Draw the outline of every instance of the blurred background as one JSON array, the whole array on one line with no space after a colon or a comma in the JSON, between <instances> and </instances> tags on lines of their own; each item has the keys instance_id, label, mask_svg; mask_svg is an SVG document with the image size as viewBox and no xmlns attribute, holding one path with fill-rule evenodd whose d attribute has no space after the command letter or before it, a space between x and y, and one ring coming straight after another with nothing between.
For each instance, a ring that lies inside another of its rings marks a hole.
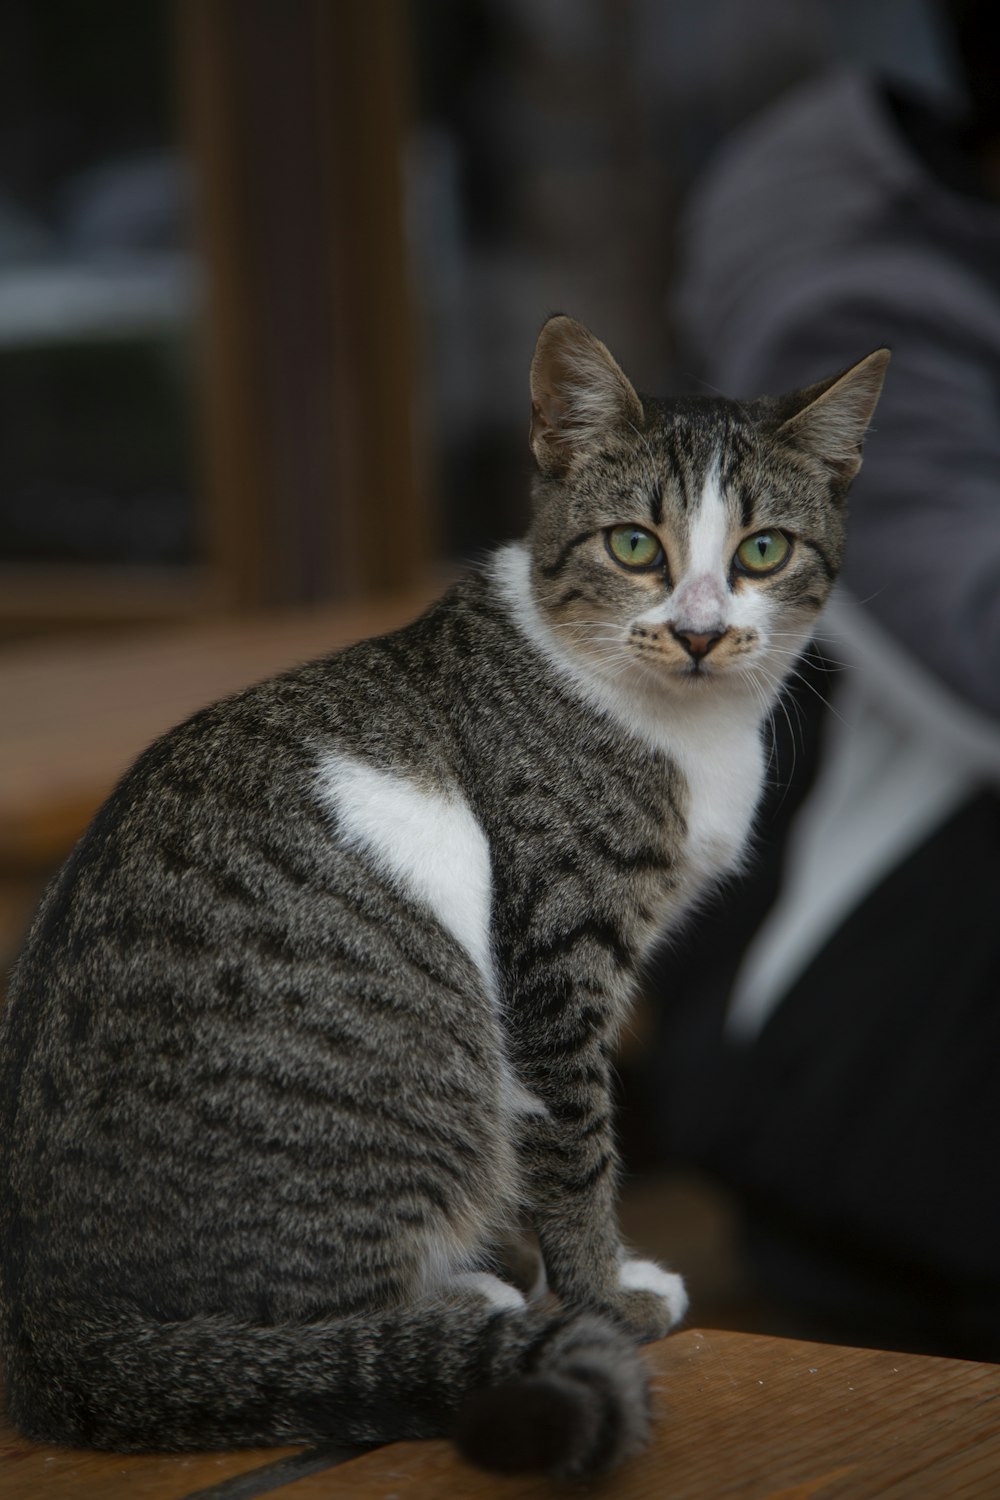
<instances>
[{"instance_id":1,"label":"blurred background","mask_svg":"<svg viewBox=\"0 0 1000 1500\"><path fill-rule=\"evenodd\" d=\"M937 6L917 0L487 0L281 0L6 0L0 77L0 767L0 968L12 960L36 896L114 777L153 732L206 698L382 619L379 602L429 594L452 567L524 527L529 483L527 371L538 326L555 309L583 319L613 348L640 390L689 390L702 374L673 319L677 225L691 190L722 139L794 85L840 66L876 69L943 98L957 89L955 57ZM765 1303L741 1257L736 1204L723 1185L671 1157L641 1049L656 1031L654 994L622 1059L631 1232L689 1273L699 1322L796 1330Z\"/></svg>"},{"instance_id":2,"label":"blurred background","mask_svg":"<svg viewBox=\"0 0 1000 1500\"><path fill-rule=\"evenodd\" d=\"M914 0L763 0L752 8L727 0L384 0L362 9L306 0L151 0L139 7L124 0L12 0L5 8L0 97L0 630L7 639L70 624L116 623L345 596L414 577L434 557L458 558L519 529L526 513L526 369L539 324L552 309L572 311L622 354L638 386L662 390L691 379L674 346L669 311L675 215L689 183L724 134L790 85L839 61L884 65L925 83L947 86L950 65L932 10ZM372 513L394 543L360 559L349 512Z\"/></svg>"}]
</instances>

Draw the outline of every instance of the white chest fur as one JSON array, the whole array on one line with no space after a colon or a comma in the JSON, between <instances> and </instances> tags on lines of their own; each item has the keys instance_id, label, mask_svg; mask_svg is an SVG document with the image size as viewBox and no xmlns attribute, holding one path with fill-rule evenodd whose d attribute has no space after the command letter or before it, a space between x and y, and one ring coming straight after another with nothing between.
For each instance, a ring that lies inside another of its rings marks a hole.
<instances>
[{"instance_id":1,"label":"white chest fur","mask_svg":"<svg viewBox=\"0 0 1000 1500\"><path fill-rule=\"evenodd\" d=\"M686 861L692 886L698 887L736 869L740 864L762 787L764 764L759 725L748 716L710 714L701 722L695 717L664 735L664 747L684 774L689 791Z\"/></svg>"}]
</instances>

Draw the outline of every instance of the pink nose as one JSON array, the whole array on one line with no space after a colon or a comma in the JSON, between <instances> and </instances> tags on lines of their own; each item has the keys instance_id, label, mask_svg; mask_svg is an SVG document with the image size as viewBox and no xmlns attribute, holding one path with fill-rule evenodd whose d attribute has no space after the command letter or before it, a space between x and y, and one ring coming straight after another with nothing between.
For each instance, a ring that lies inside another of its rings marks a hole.
<instances>
[{"instance_id":1,"label":"pink nose","mask_svg":"<svg viewBox=\"0 0 1000 1500\"><path fill-rule=\"evenodd\" d=\"M724 629L713 632L702 632L690 630L684 627L671 625L671 632L681 643L695 661L699 661L706 656L722 638L725 633Z\"/></svg>"}]
</instances>

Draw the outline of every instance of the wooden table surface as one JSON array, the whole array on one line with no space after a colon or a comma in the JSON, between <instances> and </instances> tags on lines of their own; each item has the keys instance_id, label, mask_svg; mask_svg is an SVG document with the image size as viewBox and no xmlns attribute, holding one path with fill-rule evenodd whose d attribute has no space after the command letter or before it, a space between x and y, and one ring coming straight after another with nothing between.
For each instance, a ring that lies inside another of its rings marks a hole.
<instances>
[{"instance_id":1,"label":"wooden table surface","mask_svg":"<svg viewBox=\"0 0 1000 1500\"><path fill-rule=\"evenodd\" d=\"M350 1459L314 1448L167 1457L119 1457L31 1445L8 1426L0 1425L0 1494L7 1500L46 1500L79 1495L84 1500L250 1500L267 1493L300 1500L524 1500L575 1494L621 1500L857 1500L874 1496L908 1500L1000 1497L1000 1366L806 1343L730 1332L689 1330L648 1348L656 1395L656 1435L652 1447L601 1484L573 1488L534 1478L494 1478L463 1465L446 1442L399 1443Z\"/></svg>"}]
</instances>

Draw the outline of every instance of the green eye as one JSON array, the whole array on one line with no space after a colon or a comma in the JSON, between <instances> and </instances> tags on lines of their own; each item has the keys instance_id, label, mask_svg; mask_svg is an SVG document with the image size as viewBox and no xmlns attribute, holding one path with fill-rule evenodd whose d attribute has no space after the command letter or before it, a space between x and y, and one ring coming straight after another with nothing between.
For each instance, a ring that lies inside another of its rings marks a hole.
<instances>
[{"instance_id":1,"label":"green eye","mask_svg":"<svg viewBox=\"0 0 1000 1500\"><path fill-rule=\"evenodd\" d=\"M744 539L737 550L734 561L738 571L758 575L774 572L785 562L791 551L791 540L781 531L765 531Z\"/></svg>"},{"instance_id":2,"label":"green eye","mask_svg":"<svg viewBox=\"0 0 1000 1500\"><path fill-rule=\"evenodd\" d=\"M648 569L660 565L665 557L657 536L642 528L634 526L618 526L610 529L607 535L607 546L613 558L626 567L637 569Z\"/></svg>"}]
</instances>

